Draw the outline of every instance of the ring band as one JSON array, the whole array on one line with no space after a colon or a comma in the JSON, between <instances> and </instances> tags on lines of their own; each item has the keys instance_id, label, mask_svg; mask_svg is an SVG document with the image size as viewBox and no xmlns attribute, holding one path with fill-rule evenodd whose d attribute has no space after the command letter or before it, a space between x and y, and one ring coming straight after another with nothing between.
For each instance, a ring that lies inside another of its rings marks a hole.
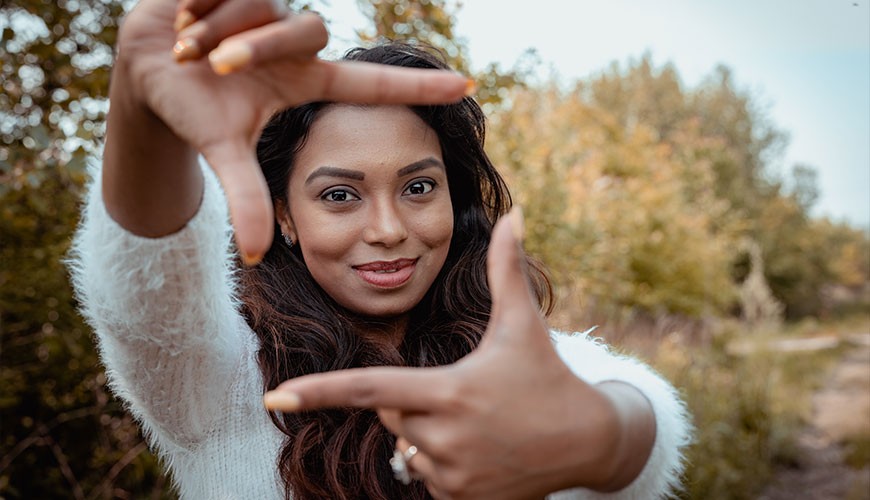
<instances>
[{"instance_id":1,"label":"ring band","mask_svg":"<svg viewBox=\"0 0 870 500\"><path fill-rule=\"evenodd\" d=\"M395 478L403 484L406 485L411 484L412 478L408 462L416 455L418 451L417 447L412 445L406 451L402 452L398 448L394 450L394 455L389 461Z\"/></svg>"}]
</instances>

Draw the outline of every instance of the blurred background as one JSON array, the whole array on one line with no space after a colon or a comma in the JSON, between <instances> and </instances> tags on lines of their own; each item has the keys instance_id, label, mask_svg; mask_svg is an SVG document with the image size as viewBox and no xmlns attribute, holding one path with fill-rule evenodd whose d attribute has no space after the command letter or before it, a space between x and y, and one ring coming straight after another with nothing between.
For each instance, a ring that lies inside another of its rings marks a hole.
<instances>
[{"instance_id":1,"label":"blurred background","mask_svg":"<svg viewBox=\"0 0 870 500\"><path fill-rule=\"evenodd\" d=\"M572 331L599 324L597 334L653 364L683 392L698 427L681 498L793 498L870 499L870 42L870 2L830 0L795 2L658 2L640 7L621 0L607 3L539 1L532 7L488 1L408 0L313 0L290 5L324 13L334 37L324 55L335 58L348 47L386 37L424 42L441 50L456 69L474 76L489 123L487 149L526 212L527 249L548 265L560 299L551 326ZM87 159L100 152L113 47L121 17L136 2L116 0L4 0L0 6L0 379L0 498L176 498L130 416L108 391L90 331L78 315L63 262L77 221Z\"/></svg>"}]
</instances>

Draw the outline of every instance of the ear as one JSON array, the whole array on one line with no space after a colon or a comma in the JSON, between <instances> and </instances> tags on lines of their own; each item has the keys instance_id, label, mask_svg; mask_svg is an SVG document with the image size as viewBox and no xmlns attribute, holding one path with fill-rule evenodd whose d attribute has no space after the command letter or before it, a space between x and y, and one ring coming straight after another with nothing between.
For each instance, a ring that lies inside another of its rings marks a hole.
<instances>
[{"instance_id":1,"label":"ear","mask_svg":"<svg viewBox=\"0 0 870 500\"><path fill-rule=\"evenodd\" d=\"M280 227L282 234L290 237L294 241L298 241L295 230L295 226L289 212L289 209L285 200L276 200L275 205L275 215L276 221Z\"/></svg>"}]
</instances>

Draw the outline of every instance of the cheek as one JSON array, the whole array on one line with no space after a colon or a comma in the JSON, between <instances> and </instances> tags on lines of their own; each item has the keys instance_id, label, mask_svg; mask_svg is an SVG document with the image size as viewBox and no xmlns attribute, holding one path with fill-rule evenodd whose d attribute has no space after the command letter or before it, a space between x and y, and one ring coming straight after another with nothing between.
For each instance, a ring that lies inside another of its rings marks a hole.
<instances>
[{"instance_id":1,"label":"cheek","mask_svg":"<svg viewBox=\"0 0 870 500\"><path fill-rule=\"evenodd\" d=\"M452 217L444 221L444 220L436 222L433 226L427 242L431 247L449 247L453 232L453 222Z\"/></svg>"},{"instance_id":2,"label":"cheek","mask_svg":"<svg viewBox=\"0 0 870 500\"><path fill-rule=\"evenodd\" d=\"M309 268L315 274L315 268L326 269L332 265L341 264L342 258L346 256L348 252L359 238L349 220L345 219L315 220L309 216L304 225L297 225L297 236L302 253Z\"/></svg>"},{"instance_id":3,"label":"cheek","mask_svg":"<svg viewBox=\"0 0 870 500\"><path fill-rule=\"evenodd\" d=\"M434 208L424 222L417 227L423 228L418 234L421 241L429 247L434 249L443 250L445 255L452 238L454 225L452 207L449 202L438 207Z\"/></svg>"}]
</instances>

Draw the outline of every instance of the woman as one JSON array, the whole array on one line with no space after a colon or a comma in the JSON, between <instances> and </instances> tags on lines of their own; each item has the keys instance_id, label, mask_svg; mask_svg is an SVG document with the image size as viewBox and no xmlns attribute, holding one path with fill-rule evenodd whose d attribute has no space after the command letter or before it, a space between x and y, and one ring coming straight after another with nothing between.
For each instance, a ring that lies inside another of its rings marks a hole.
<instances>
[{"instance_id":1,"label":"woman","mask_svg":"<svg viewBox=\"0 0 870 500\"><path fill-rule=\"evenodd\" d=\"M549 335L539 311L549 298L547 282L521 254L521 215L507 212L510 196L483 151L483 116L471 98L451 105L466 90L463 78L431 69L447 67L426 53L399 44L353 52L348 63L328 63L315 59L325 40L322 23L314 17L288 15L269 2L197 0L176 5L168 0L144 0L125 21L111 91L112 105L103 162L76 239L74 278L85 312L96 331L114 391L127 402L170 469L183 498L533 498L556 492L569 498L592 498L610 491L616 499L664 496L676 482L689 425L672 388L640 363L613 355L587 335ZM237 267L230 248L224 195L210 172L196 164L197 151L213 166L227 194L239 251L249 267ZM272 117L252 152L261 126L274 110L295 106ZM365 106L330 103L342 100L377 103ZM272 203L261 201L267 189Z\"/></svg>"}]
</instances>

